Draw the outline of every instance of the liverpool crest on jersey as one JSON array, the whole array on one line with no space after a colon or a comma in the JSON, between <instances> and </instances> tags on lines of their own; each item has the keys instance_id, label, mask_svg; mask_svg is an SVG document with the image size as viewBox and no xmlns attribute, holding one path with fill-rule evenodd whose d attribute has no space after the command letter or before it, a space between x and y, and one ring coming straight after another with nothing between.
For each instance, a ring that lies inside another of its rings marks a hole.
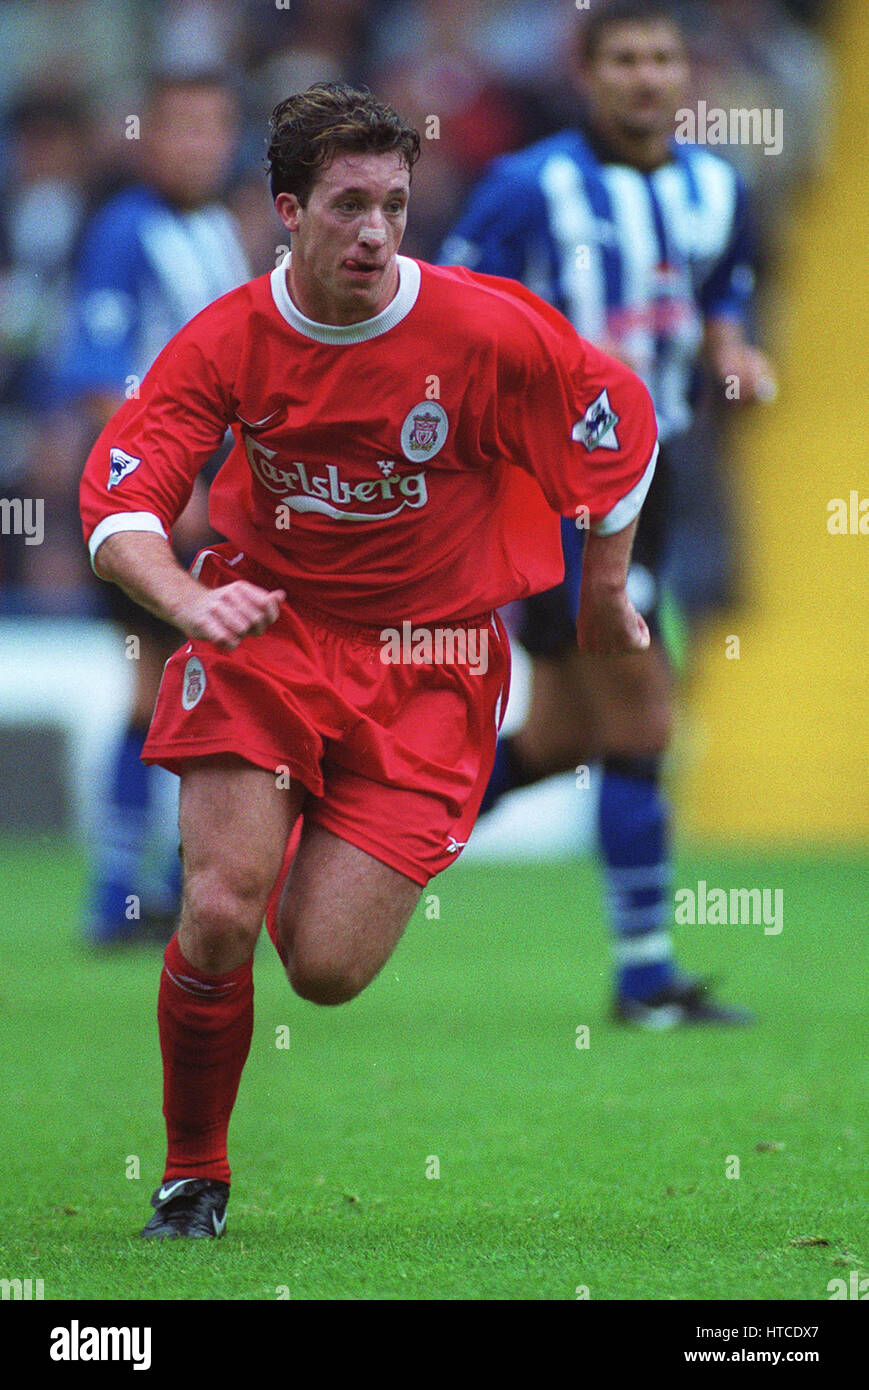
<instances>
[{"instance_id":1,"label":"liverpool crest on jersey","mask_svg":"<svg viewBox=\"0 0 869 1390\"><path fill-rule=\"evenodd\" d=\"M441 448L446 440L449 427L448 418L442 406L437 401L425 401L414 407L406 417L401 430L401 444L405 457L413 461L424 460L433 457Z\"/></svg>"},{"instance_id":2,"label":"liverpool crest on jersey","mask_svg":"<svg viewBox=\"0 0 869 1390\"><path fill-rule=\"evenodd\" d=\"M582 421L578 421L573 427L572 438L582 442L589 452L597 448L604 448L618 450L620 446L615 429L620 419L611 408L606 388L587 409Z\"/></svg>"}]
</instances>

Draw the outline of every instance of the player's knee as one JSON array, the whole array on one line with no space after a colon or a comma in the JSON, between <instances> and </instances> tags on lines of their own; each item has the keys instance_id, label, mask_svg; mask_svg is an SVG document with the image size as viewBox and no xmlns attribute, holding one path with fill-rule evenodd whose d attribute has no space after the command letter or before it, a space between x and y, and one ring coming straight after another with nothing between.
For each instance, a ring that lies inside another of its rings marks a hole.
<instances>
[{"instance_id":1,"label":"player's knee","mask_svg":"<svg viewBox=\"0 0 869 1390\"><path fill-rule=\"evenodd\" d=\"M256 874L247 872L227 873L224 868L190 873L185 878L183 893L182 914L186 924L195 934L202 951L221 953L229 946L243 947L248 942L253 949L260 928L268 890Z\"/></svg>"},{"instance_id":2,"label":"player's knee","mask_svg":"<svg viewBox=\"0 0 869 1390\"><path fill-rule=\"evenodd\" d=\"M301 997L311 1002L324 1006L336 1006L350 1001L362 991L368 982L368 976L358 968L346 963L305 958L297 953L291 953L288 958L287 975L293 989Z\"/></svg>"}]
</instances>

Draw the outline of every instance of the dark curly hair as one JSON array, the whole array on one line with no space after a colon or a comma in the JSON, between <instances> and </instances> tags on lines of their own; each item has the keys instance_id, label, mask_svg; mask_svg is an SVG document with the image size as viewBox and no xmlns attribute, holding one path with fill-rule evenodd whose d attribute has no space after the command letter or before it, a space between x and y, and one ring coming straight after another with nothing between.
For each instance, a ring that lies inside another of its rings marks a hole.
<instances>
[{"instance_id":1,"label":"dark curly hair","mask_svg":"<svg viewBox=\"0 0 869 1390\"><path fill-rule=\"evenodd\" d=\"M392 107L376 101L368 89L356 89L345 84L330 82L315 84L279 103L271 114L268 159L272 197L284 192L295 194L302 206L306 205L321 168L328 164L336 152L378 153L397 152L410 172L420 155L420 137L416 130L405 123Z\"/></svg>"}]
</instances>

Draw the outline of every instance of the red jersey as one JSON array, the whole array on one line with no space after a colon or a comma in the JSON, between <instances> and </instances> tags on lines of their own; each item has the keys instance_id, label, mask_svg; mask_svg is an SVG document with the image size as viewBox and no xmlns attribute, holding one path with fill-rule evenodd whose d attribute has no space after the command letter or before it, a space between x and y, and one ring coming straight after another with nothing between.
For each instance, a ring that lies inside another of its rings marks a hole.
<instances>
[{"instance_id":1,"label":"red jersey","mask_svg":"<svg viewBox=\"0 0 869 1390\"><path fill-rule=\"evenodd\" d=\"M582 339L558 312L514 281L399 258L400 289L378 316L350 326L326 326L304 318L288 295L285 264L213 302L168 343L143 381L139 398L127 401L104 429L90 454L81 484L82 524L93 558L106 536L128 528L168 534L189 499L195 477L231 428L235 445L210 488L210 517L214 528L271 574L289 597L352 622L378 625L410 620L423 623L477 615L556 584L564 577L558 515L567 515L604 533L620 530L637 515L650 482L657 452L655 415L647 390L632 372Z\"/></svg>"}]
</instances>

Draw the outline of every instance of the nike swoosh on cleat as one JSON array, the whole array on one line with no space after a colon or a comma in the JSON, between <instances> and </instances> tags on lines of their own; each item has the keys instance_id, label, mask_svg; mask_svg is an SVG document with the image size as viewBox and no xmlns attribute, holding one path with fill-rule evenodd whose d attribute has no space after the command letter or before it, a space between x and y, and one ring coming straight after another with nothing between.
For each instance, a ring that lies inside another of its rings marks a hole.
<instances>
[{"instance_id":1,"label":"nike swoosh on cleat","mask_svg":"<svg viewBox=\"0 0 869 1390\"><path fill-rule=\"evenodd\" d=\"M220 1237L224 1233L226 1225L226 1218L225 1214L222 1218L218 1218L216 1213L212 1210L212 1220L215 1236Z\"/></svg>"},{"instance_id":2,"label":"nike swoosh on cleat","mask_svg":"<svg viewBox=\"0 0 869 1390\"><path fill-rule=\"evenodd\" d=\"M179 1180L172 1183L167 1187L161 1186L158 1196L158 1201L164 1201L169 1199L178 1188L184 1185L187 1180Z\"/></svg>"}]
</instances>

